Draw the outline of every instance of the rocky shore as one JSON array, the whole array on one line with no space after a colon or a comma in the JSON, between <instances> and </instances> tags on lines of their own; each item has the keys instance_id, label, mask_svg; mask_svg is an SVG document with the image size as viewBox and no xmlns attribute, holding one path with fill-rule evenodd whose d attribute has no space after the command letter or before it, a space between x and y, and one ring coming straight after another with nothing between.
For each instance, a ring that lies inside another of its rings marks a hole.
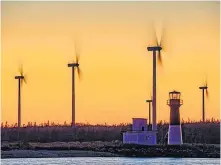
<instances>
[{"instance_id":1,"label":"rocky shore","mask_svg":"<svg viewBox=\"0 0 221 165\"><path fill-rule=\"evenodd\" d=\"M26 158L33 157L31 158L38 157L97 157L114 157L118 156L135 157L177 157L200 158L220 158L220 145L196 144L184 144L180 146L172 146L164 145L148 146L127 144L123 144L119 141L111 142L105 142L97 141L95 142L64 142L42 143L20 143L16 142L12 143L7 143L3 142L1 148L1 158Z\"/></svg>"},{"instance_id":2,"label":"rocky shore","mask_svg":"<svg viewBox=\"0 0 221 165\"><path fill-rule=\"evenodd\" d=\"M85 151L79 150L59 150L61 151L55 150L11 150L9 151L2 151L1 153L1 157L2 159L9 158L47 158L64 157L115 157L120 156L115 154L106 152Z\"/></svg>"}]
</instances>

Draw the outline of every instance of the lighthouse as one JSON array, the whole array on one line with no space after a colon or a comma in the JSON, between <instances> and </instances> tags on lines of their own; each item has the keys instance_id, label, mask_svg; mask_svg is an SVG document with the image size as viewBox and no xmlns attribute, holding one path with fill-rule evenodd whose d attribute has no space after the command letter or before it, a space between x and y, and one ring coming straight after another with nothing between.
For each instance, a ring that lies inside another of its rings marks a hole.
<instances>
[{"instance_id":1,"label":"lighthouse","mask_svg":"<svg viewBox=\"0 0 221 165\"><path fill-rule=\"evenodd\" d=\"M177 91L173 90L175 91L169 92L169 100L167 101L167 105L170 106L170 122L168 134L168 144L171 145L181 145L183 143L182 140L182 133L180 121L180 114L179 109L183 102L180 98L181 93Z\"/></svg>"}]
</instances>

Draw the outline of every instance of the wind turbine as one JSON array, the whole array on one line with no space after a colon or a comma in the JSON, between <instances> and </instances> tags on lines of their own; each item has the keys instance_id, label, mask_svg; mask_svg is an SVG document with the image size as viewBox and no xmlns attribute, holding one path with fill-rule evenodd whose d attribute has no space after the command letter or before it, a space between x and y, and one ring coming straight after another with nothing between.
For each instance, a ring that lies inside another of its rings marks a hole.
<instances>
[{"instance_id":1,"label":"wind turbine","mask_svg":"<svg viewBox=\"0 0 221 165\"><path fill-rule=\"evenodd\" d=\"M19 80L18 81L18 128L22 127L21 126L21 85L22 87L24 81L24 83L28 83L26 81L26 76L24 76L23 71L23 66L21 65L19 69L20 76L19 74L19 76L15 76L15 79Z\"/></svg>"},{"instance_id":2,"label":"wind turbine","mask_svg":"<svg viewBox=\"0 0 221 165\"><path fill-rule=\"evenodd\" d=\"M204 90L206 90L206 96L208 99L209 95L207 83L207 80L205 84L203 84L205 85L198 88L202 90L202 119L204 123L205 121L205 107L204 94Z\"/></svg>"},{"instance_id":3,"label":"wind turbine","mask_svg":"<svg viewBox=\"0 0 221 165\"><path fill-rule=\"evenodd\" d=\"M152 123L152 130L157 130L156 119L156 59L157 57L156 53L158 53L158 61L159 65L162 65L162 63L161 50L163 49L163 45L165 41L164 42L164 37L163 35L165 34L161 34L161 38L159 42L156 35L156 32L154 28L154 46L148 46L147 49L148 51L152 51L153 53L153 90L152 88L153 92L152 91L153 95L153 98L152 103L153 111L152 118L153 116Z\"/></svg>"},{"instance_id":4,"label":"wind turbine","mask_svg":"<svg viewBox=\"0 0 221 165\"><path fill-rule=\"evenodd\" d=\"M75 54L76 58L75 61L70 62L72 63L68 63L68 67L71 67L72 69L72 124L71 124L73 128L75 125L75 69L77 70L78 76L80 80L81 75L81 71L79 67L79 55L76 48L76 43L75 45Z\"/></svg>"}]
</instances>

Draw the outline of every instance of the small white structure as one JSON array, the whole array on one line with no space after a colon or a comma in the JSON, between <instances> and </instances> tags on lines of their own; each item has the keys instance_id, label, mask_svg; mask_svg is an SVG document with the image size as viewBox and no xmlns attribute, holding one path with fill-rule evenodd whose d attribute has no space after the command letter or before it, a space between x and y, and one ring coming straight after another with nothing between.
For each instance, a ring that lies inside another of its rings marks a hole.
<instances>
[{"instance_id":1,"label":"small white structure","mask_svg":"<svg viewBox=\"0 0 221 165\"><path fill-rule=\"evenodd\" d=\"M180 123L180 114L179 109L183 102L180 98L180 92L174 91L169 93L169 101L168 99L167 103L170 107L170 122L168 134L168 144L171 145L181 145L183 143L182 138L182 131Z\"/></svg>"},{"instance_id":2,"label":"small white structure","mask_svg":"<svg viewBox=\"0 0 221 165\"><path fill-rule=\"evenodd\" d=\"M123 143L133 144L148 145L155 145L156 143L156 131L148 131L147 126L147 119L141 118L133 118L133 120L132 131L128 131L124 133L123 134Z\"/></svg>"}]
</instances>

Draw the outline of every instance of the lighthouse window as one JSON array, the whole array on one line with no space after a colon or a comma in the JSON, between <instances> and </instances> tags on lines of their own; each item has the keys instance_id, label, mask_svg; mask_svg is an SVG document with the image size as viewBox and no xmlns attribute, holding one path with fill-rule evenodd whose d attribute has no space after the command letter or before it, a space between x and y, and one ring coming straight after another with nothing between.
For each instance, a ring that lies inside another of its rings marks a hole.
<instances>
[{"instance_id":1,"label":"lighthouse window","mask_svg":"<svg viewBox=\"0 0 221 165\"><path fill-rule=\"evenodd\" d=\"M144 131L144 127L142 127L142 131Z\"/></svg>"},{"instance_id":2,"label":"lighthouse window","mask_svg":"<svg viewBox=\"0 0 221 165\"><path fill-rule=\"evenodd\" d=\"M170 99L173 99L173 94L171 92L170 97Z\"/></svg>"}]
</instances>

